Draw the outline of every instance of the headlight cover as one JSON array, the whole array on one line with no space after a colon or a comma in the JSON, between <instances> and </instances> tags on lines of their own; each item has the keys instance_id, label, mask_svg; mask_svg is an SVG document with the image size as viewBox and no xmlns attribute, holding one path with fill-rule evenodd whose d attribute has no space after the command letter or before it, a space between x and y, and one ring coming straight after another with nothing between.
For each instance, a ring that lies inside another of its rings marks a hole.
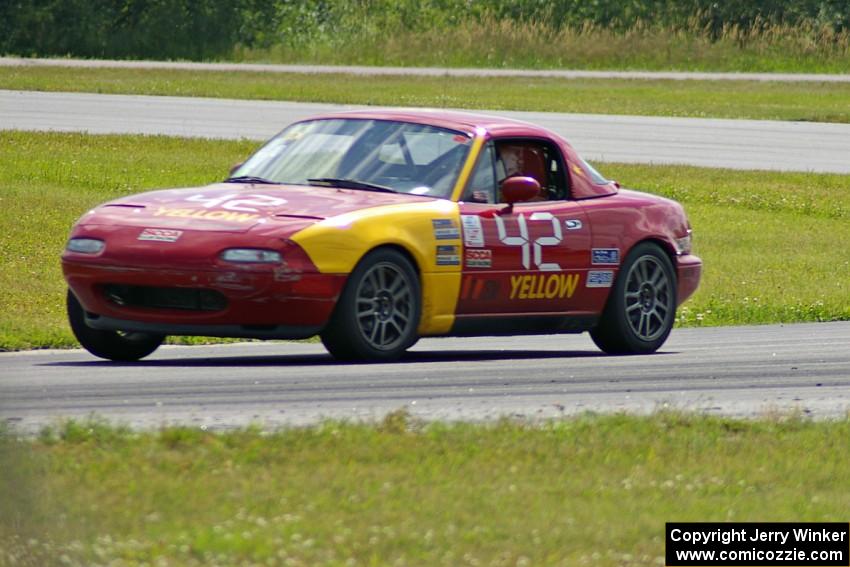
<instances>
[{"instance_id":1,"label":"headlight cover","mask_svg":"<svg viewBox=\"0 0 850 567\"><path fill-rule=\"evenodd\" d=\"M221 260L228 262L239 263L280 263L282 260L282 256L278 251L264 249L242 248L225 249L220 255Z\"/></svg>"},{"instance_id":2,"label":"headlight cover","mask_svg":"<svg viewBox=\"0 0 850 567\"><path fill-rule=\"evenodd\" d=\"M103 251L105 247L105 243L103 240L91 238L81 238L71 238L67 243L66 248L68 251L85 254L97 254Z\"/></svg>"}]
</instances>

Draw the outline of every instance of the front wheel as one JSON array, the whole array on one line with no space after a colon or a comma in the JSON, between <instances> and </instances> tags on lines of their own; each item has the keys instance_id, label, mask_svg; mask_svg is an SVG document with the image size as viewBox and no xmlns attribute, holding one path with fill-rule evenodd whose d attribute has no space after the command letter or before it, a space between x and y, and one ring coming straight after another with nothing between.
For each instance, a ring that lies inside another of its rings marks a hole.
<instances>
[{"instance_id":1,"label":"front wheel","mask_svg":"<svg viewBox=\"0 0 850 567\"><path fill-rule=\"evenodd\" d=\"M666 341L674 323L676 304L676 281L673 266L667 254L654 243L640 243L627 256L612 290L598 326L590 332L592 339L599 348L610 354L646 354L654 352Z\"/></svg>"},{"instance_id":2,"label":"front wheel","mask_svg":"<svg viewBox=\"0 0 850 567\"><path fill-rule=\"evenodd\" d=\"M401 252L384 247L366 255L349 277L330 322L321 335L322 342L334 357L343 360L366 360L387 361L399 358L417 339L417 330L421 314L420 285L417 274L410 262Z\"/></svg>"},{"instance_id":3,"label":"front wheel","mask_svg":"<svg viewBox=\"0 0 850 567\"><path fill-rule=\"evenodd\" d=\"M112 331L93 329L86 324L84 311L78 300L69 289L66 298L67 310L69 321L73 334L84 348L92 354L98 357L114 361L136 361L154 352L161 344L165 337L161 335L148 333Z\"/></svg>"}]
</instances>

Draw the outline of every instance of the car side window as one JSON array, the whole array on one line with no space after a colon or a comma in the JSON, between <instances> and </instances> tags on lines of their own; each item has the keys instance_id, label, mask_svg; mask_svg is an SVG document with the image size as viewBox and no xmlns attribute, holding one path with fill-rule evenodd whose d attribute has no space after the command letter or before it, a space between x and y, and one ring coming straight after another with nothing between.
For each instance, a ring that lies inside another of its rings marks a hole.
<instances>
[{"instance_id":1,"label":"car side window","mask_svg":"<svg viewBox=\"0 0 850 567\"><path fill-rule=\"evenodd\" d=\"M495 145L495 157L496 181L498 185L508 177L519 176L533 177L541 186L540 194L532 201L563 200L568 197L568 189L564 172L563 161L557 148L553 145L544 141L520 139L498 141Z\"/></svg>"},{"instance_id":2,"label":"car side window","mask_svg":"<svg viewBox=\"0 0 850 567\"><path fill-rule=\"evenodd\" d=\"M488 142L482 149L463 196L462 200L467 202L490 203L496 202L496 178L494 158L495 150L492 142Z\"/></svg>"}]
</instances>

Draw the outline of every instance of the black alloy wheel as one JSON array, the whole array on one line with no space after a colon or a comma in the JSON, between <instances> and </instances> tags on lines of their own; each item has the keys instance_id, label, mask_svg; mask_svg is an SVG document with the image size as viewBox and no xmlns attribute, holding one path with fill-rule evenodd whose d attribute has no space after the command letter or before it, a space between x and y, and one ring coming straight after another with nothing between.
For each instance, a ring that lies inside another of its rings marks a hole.
<instances>
[{"instance_id":1,"label":"black alloy wheel","mask_svg":"<svg viewBox=\"0 0 850 567\"><path fill-rule=\"evenodd\" d=\"M397 359L417 340L417 333L421 312L421 295L419 278L411 263L403 253L391 248L381 248L367 254L350 275L330 322L321 335L323 344L335 358L346 360L364 360L385 361Z\"/></svg>"}]
</instances>

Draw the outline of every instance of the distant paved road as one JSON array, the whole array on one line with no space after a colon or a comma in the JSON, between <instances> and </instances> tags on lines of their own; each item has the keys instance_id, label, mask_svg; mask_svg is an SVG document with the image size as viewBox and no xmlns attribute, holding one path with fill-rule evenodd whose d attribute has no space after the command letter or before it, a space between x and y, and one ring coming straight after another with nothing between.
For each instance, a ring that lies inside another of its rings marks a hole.
<instances>
[{"instance_id":1,"label":"distant paved road","mask_svg":"<svg viewBox=\"0 0 850 567\"><path fill-rule=\"evenodd\" d=\"M93 413L142 428L174 423L223 428L256 423L270 426L314 423L321 418L374 419L403 406L422 419L482 420L505 416L548 418L590 411L646 413L664 407L704 413L751 417L782 411L820 418L845 416L850 408L850 322L719 328L676 329L660 353L648 356L604 356L585 334L502 338L424 339L400 363L343 365L330 358L319 344L289 343L259 343L216 346L164 347L140 363L118 364L101 361L81 351L41 351L0 354L0 419L30 432L60 417L84 418Z\"/></svg>"},{"instance_id":2,"label":"distant paved road","mask_svg":"<svg viewBox=\"0 0 850 567\"><path fill-rule=\"evenodd\" d=\"M545 125L564 136L588 159L615 162L684 164L724 168L850 173L850 124L836 124L743 120L706 119L495 111L491 113ZM316 113L358 107L322 104L197 98L16 91L0 91L0 129L83 131L95 133L132 133L236 139L241 138L266 139L290 122Z\"/></svg>"},{"instance_id":3,"label":"distant paved road","mask_svg":"<svg viewBox=\"0 0 850 567\"><path fill-rule=\"evenodd\" d=\"M58 59L38 59L11 57L0 57L0 67L44 66L58 66L76 68L124 68L167 69L201 71L226 71L280 73L383 75L440 76L470 77L474 76L497 77L533 77L575 79L672 80L749 81L768 82L835 82L850 83L850 74L741 73L733 72L675 72L568 70L542 70L463 68L405 67L347 66L233 63L176 62Z\"/></svg>"}]
</instances>

